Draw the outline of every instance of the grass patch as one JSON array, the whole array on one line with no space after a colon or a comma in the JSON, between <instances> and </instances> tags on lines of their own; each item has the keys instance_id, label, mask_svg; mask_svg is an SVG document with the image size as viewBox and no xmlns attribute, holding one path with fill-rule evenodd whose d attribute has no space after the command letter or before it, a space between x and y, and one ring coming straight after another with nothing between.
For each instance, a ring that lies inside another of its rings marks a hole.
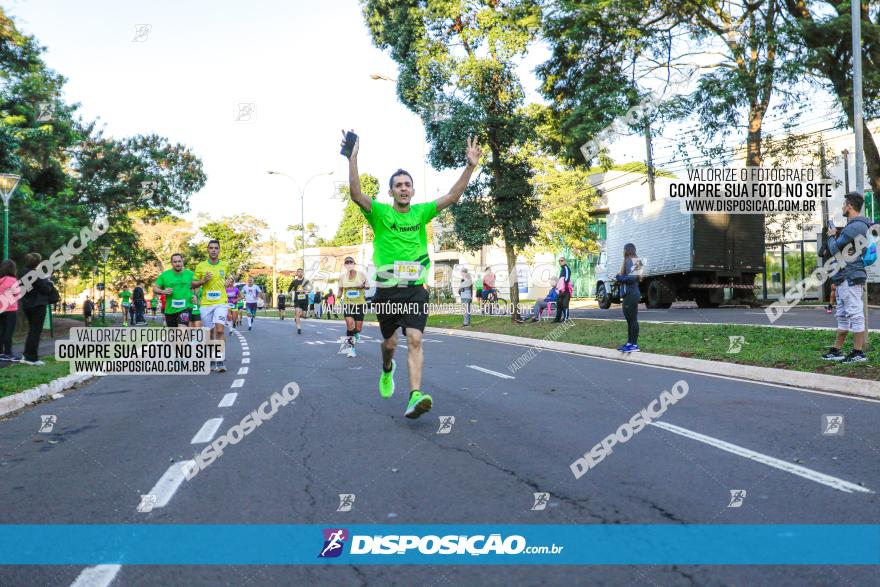
<instances>
[{"instance_id":1,"label":"grass patch","mask_svg":"<svg viewBox=\"0 0 880 587\"><path fill-rule=\"evenodd\" d=\"M16 364L0 369L0 398L39 386L41 384L48 383L56 379L70 374L70 363L56 361L53 356L40 358L47 363L43 366L35 366Z\"/></svg>"},{"instance_id":2,"label":"grass patch","mask_svg":"<svg viewBox=\"0 0 880 587\"><path fill-rule=\"evenodd\" d=\"M825 374L880 381L880 333L870 333L868 357L870 362L853 365L842 365L820 359L834 340L834 332L741 325L662 324L642 322L640 326L639 344L644 352ZM575 319L576 325L563 332L557 341L615 349L626 341L626 321L607 321ZM558 326L549 321L533 324L515 324L508 318L473 315L470 330L541 339L546 337ZM451 315L429 316L428 325L443 328L462 329L462 317ZM731 336L744 336L744 342L740 353L728 353ZM851 338L847 350L851 347Z\"/></svg>"}]
</instances>

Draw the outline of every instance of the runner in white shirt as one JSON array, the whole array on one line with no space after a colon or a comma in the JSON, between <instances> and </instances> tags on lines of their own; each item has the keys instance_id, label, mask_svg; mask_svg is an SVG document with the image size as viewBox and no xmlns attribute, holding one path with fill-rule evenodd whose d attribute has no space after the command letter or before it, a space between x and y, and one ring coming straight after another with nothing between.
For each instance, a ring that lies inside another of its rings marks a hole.
<instances>
[{"instance_id":1,"label":"runner in white shirt","mask_svg":"<svg viewBox=\"0 0 880 587\"><path fill-rule=\"evenodd\" d=\"M262 291L259 286L254 284L253 278L249 277L247 281L247 285L243 286L241 291L245 298L246 308L249 325L248 330L252 330L253 322L255 318L258 305L258 299L265 299Z\"/></svg>"}]
</instances>

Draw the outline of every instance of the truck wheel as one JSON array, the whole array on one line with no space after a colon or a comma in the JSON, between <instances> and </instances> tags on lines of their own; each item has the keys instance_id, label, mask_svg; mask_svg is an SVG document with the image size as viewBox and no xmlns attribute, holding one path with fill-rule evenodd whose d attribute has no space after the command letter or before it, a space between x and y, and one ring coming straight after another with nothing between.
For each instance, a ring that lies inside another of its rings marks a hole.
<instances>
[{"instance_id":1,"label":"truck wheel","mask_svg":"<svg viewBox=\"0 0 880 587\"><path fill-rule=\"evenodd\" d=\"M599 308L605 310L609 309L611 306L611 301L610 296L608 292L604 283L597 284L596 297Z\"/></svg>"},{"instance_id":2,"label":"truck wheel","mask_svg":"<svg viewBox=\"0 0 880 587\"><path fill-rule=\"evenodd\" d=\"M694 297L698 308L717 308L720 304L717 302L711 302L711 292L707 290L703 290L695 292Z\"/></svg>"},{"instance_id":3,"label":"truck wheel","mask_svg":"<svg viewBox=\"0 0 880 587\"><path fill-rule=\"evenodd\" d=\"M669 289L668 283L661 279L654 279L647 285L646 306L649 309L668 309L673 304L669 300L671 293Z\"/></svg>"}]
</instances>

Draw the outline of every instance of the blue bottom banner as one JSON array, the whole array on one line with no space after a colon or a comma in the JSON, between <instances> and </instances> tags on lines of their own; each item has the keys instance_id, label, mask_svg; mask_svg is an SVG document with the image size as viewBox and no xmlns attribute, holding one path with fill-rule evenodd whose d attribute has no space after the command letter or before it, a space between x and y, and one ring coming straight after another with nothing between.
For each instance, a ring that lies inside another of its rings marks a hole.
<instances>
[{"instance_id":1,"label":"blue bottom banner","mask_svg":"<svg viewBox=\"0 0 880 587\"><path fill-rule=\"evenodd\" d=\"M296 565L349 564L424 564L650 565L880 565L880 525L353 525L95 525L0 525L0 565L122 564L129 565Z\"/></svg>"}]
</instances>

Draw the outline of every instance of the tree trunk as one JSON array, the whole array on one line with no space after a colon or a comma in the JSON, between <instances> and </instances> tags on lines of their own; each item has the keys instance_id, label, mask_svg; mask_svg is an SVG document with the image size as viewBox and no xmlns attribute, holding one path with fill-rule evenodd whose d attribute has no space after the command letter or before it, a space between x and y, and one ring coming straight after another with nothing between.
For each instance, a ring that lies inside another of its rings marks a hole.
<instances>
[{"instance_id":1,"label":"tree trunk","mask_svg":"<svg viewBox=\"0 0 880 587\"><path fill-rule=\"evenodd\" d=\"M863 121L864 148L865 160L871 188L874 193L875 202L879 201L880 195L880 153L869 129L866 121ZM861 172L856 169L856 173Z\"/></svg>"},{"instance_id":2,"label":"tree trunk","mask_svg":"<svg viewBox=\"0 0 880 587\"><path fill-rule=\"evenodd\" d=\"M505 248L509 277L508 281L510 289L510 297L509 301L512 309L511 316L512 320L515 321L520 319L518 310L519 302L518 279L516 268L516 252L513 246L505 238Z\"/></svg>"},{"instance_id":3,"label":"tree trunk","mask_svg":"<svg viewBox=\"0 0 880 587\"><path fill-rule=\"evenodd\" d=\"M747 140L747 146L746 167L760 167L762 163L762 125L764 113L758 106L752 105L749 112L749 126Z\"/></svg>"}]
</instances>

